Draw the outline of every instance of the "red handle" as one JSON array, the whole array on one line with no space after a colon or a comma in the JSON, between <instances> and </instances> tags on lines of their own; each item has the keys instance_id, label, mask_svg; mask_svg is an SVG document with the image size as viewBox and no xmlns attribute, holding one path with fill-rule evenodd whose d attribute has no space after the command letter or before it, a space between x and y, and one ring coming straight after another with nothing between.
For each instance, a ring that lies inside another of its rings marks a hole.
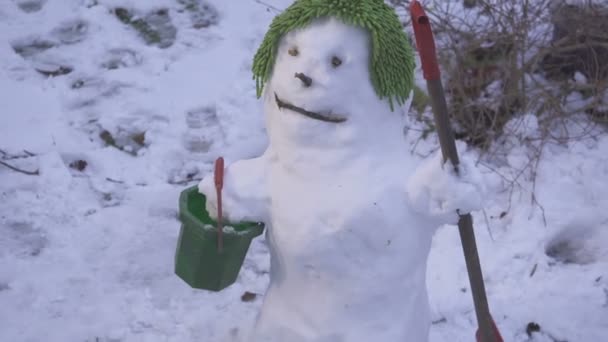
<instances>
[{"instance_id":1,"label":"red handle","mask_svg":"<svg viewBox=\"0 0 608 342\"><path fill-rule=\"evenodd\" d=\"M504 342L504 341L493 319L491 319L492 329L494 333L496 340L495 342ZM481 331L478 329L476 333L476 341L479 342L483 342L481 334Z\"/></svg>"},{"instance_id":2,"label":"red handle","mask_svg":"<svg viewBox=\"0 0 608 342\"><path fill-rule=\"evenodd\" d=\"M424 78L428 81L440 79L440 73L436 55L436 49L429 19L422 5L417 1L415 0L410 3L410 11L413 25L416 44L421 59Z\"/></svg>"},{"instance_id":3,"label":"red handle","mask_svg":"<svg viewBox=\"0 0 608 342\"><path fill-rule=\"evenodd\" d=\"M217 202L217 213L218 221L217 219L218 241L218 252L223 252L223 238L222 215L222 191L224 179L224 160L221 156L215 161L214 176L214 181L216 190Z\"/></svg>"},{"instance_id":4,"label":"red handle","mask_svg":"<svg viewBox=\"0 0 608 342\"><path fill-rule=\"evenodd\" d=\"M221 156L216 160L215 164L214 177L215 185L216 189L220 189L220 191L223 187L224 171L224 160Z\"/></svg>"}]
</instances>

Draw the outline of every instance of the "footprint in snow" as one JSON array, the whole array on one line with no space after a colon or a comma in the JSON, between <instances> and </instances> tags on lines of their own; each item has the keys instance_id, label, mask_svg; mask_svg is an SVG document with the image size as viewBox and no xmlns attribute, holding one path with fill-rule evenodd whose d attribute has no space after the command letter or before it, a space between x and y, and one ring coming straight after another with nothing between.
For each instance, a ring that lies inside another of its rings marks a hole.
<instances>
[{"instance_id":1,"label":"footprint in snow","mask_svg":"<svg viewBox=\"0 0 608 342\"><path fill-rule=\"evenodd\" d=\"M84 40L87 36L89 27L89 23L84 20L80 19L75 19L73 20L65 21L51 31L51 36L61 43L64 44L74 44Z\"/></svg>"},{"instance_id":2,"label":"footprint in snow","mask_svg":"<svg viewBox=\"0 0 608 342\"><path fill-rule=\"evenodd\" d=\"M568 226L557 233L550 239L545 248L546 255L561 263L584 265L594 263L601 259L608 260L608 247L600 242L608 240L605 223L598 226L588 226L582 225L572 226Z\"/></svg>"},{"instance_id":3,"label":"footprint in snow","mask_svg":"<svg viewBox=\"0 0 608 342\"><path fill-rule=\"evenodd\" d=\"M101 67L108 70L112 70L124 68L134 67L142 64L143 60L142 56L134 50L127 48L117 48L108 50L102 58Z\"/></svg>"},{"instance_id":4,"label":"footprint in snow","mask_svg":"<svg viewBox=\"0 0 608 342\"><path fill-rule=\"evenodd\" d=\"M6 253L24 258L31 257L36 257L40 255L48 245L48 240L42 230L34 227L32 223L28 222L14 221L16 222L9 222L4 225L0 225L0 255Z\"/></svg>"},{"instance_id":5,"label":"footprint in snow","mask_svg":"<svg viewBox=\"0 0 608 342\"><path fill-rule=\"evenodd\" d=\"M15 2L20 9L24 12L27 13L31 13L40 11L46 2L46 0L16 0Z\"/></svg>"},{"instance_id":6,"label":"footprint in snow","mask_svg":"<svg viewBox=\"0 0 608 342\"><path fill-rule=\"evenodd\" d=\"M12 42L11 46L15 52L25 59L30 60L48 50L63 45L74 44L84 40L87 36L89 26L88 22L81 19L75 19L73 20L65 21L51 31L47 38L36 36L27 37Z\"/></svg>"},{"instance_id":7,"label":"footprint in snow","mask_svg":"<svg viewBox=\"0 0 608 342\"><path fill-rule=\"evenodd\" d=\"M37 38L25 38L25 39L13 42L11 45L14 51L26 60L30 62L34 70L45 76L50 76L54 77L68 74L73 71L73 67L68 63L60 58L44 53L48 50L57 46L53 41Z\"/></svg>"},{"instance_id":8,"label":"footprint in snow","mask_svg":"<svg viewBox=\"0 0 608 342\"><path fill-rule=\"evenodd\" d=\"M184 143L187 150L196 153L207 153L215 143L223 139L223 132L217 114L217 108L214 106L203 106L205 107L196 108L191 110L186 113L186 123L187 129L184 138Z\"/></svg>"},{"instance_id":9,"label":"footprint in snow","mask_svg":"<svg viewBox=\"0 0 608 342\"><path fill-rule=\"evenodd\" d=\"M217 25L219 21L219 14L216 8L207 2L198 0L177 0L183 7L178 11L183 12L185 11L189 13L190 18L193 28L198 29L206 28L213 25Z\"/></svg>"},{"instance_id":10,"label":"footprint in snow","mask_svg":"<svg viewBox=\"0 0 608 342\"><path fill-rule=\"evenodd\" d=\"M48 59L43 59L37 60L33 62L33 66L36 71L41 74L48 77L55 77L70 74L74 69L72 66L65 62L57 59L50 58Z\"/></svg>"},{"instance_id":11,"label":"footprint in snow","mask_svg":"<svg viewBox=\"0 0 608 342\"><path fill-rule=\"evenodd\" d=\"M28 59L43 52L56 46L56 44L52 41L36 37L34 38L25 38L11 43L13 50L18 54L25 59Z\"/></svg>"},{"instance_id":12,"label":"footprint in snow","mask_svg":"<svg viewBox=\"0 0 608 342\"><path fill-rule=\"evenodd\" d=\"M110 101L115 96L121 94L124 89L132 87L131 85L117 81L106 81L99 77L77 74L70 77L67 81L69 86L72 90L67 101L68 108L74 110L95 105L104 100ZM99 118L98 115L92 115L96 117L88 119L88 125L97 122Z\"/></svg>"},{"instance_id":13,"label":"footprint in snow","mask_svg":"<svg viewBox=\"0 0 608 342\"><path fill-rule=\"evenodd\" d=\"M144 15L140 15L131 10L120 7L113 10L114 14L122 23L127 25L136 30L142 39L149 45L154 45L164 49L173 45L177 36L177 29L173 24L168 9L161 9L150 12Z\"/></svg>"}]
</instances>

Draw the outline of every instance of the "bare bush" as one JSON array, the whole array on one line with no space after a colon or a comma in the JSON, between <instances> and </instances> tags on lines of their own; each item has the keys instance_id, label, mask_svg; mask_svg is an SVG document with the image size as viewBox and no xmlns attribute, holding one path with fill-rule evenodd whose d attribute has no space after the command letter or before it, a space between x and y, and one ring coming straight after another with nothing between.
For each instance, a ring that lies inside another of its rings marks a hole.
<instances>
[{"instance_id":1,"label":"bare bush","mask_svg":"<svg viewBox=\"0 0 608 342\"><path fill-rule=\"evenodd\" d=\"M542 210L534 194L536 173L546 143L562 144L574 140L593 139L604 131L608 120L608 1L581 0L576 2L563 0L434 0L424 2L434 30L451 119L456 137L481 149L484 158L479 162L489 168L497 163L510 166L507 172L494 169L504 180L509 191L522 186L524 178L532 180L532 189L526 189L531 195L531 201ZM507 161L510 150L525 146L525 157L517 164ZM409 7L409 0L387 0L401 12ZM423 124L433 128L430 120L421 120Z\"/></svg>"},{"instance_id":2,"label":"bare bush","mask_svg":"<svg viewBox=\"0 0 608 342\"><path fill-rule=\"evenodd\" d=\"M608 10L604 1L580 1L575 4L557 0L436 0L427 6L438 42L438 50L452 117L457 137L485 150L505 134L505 125L522 114L535 114L538 118L544 137L558 141L582 137L594 131L595 125L573 130L570 126L584 114L598 123L608 123L608 107L605 103L608 93ZM391 5L407 8L409 0L390 0Z\"/></svg>"}]
</instances>

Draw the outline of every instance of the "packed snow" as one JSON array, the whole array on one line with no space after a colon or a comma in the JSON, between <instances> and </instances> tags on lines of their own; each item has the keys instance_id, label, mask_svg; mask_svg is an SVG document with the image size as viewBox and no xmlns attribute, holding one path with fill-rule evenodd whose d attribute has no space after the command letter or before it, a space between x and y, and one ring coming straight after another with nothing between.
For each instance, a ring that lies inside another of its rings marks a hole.
<instances>
[{"instance_id":1,"label":"packed snow","mask_svg":"<svg viewBox=\"0 0 608 342\"><path fill-rule=\"evenodd\" d=\"M253 327L269 282L269 252L264 236L254 240L237 283L217 294L191 289L173 273L173 260L180 224L176 217L179 192L196 184L211 171L213 159L222 154L228 163L261 156L268 145L262 101L257 100L250 71L252 57L273 16L292 2L288 0L262 1L118 0L13 0L0 3L0 161L20 171L0 166L0 341L225 341L226 337L241 335ZM488 183L485 211L474 213L476 235L491 310L505 341L604 341L608 335L608 170L608 136L545 147L533 182L518 173L529 153L528 146L514 146L501 164L476 164ZM457 228L448 224L439 229L432 240L426 276L430 301L430 341L472 341L477 326ZM419 141L415 123L409 122L404 153L416 148L411 157L419 163L437 150L435 138ZM460 149L464 160L478 158L476 150ZM389 260L380 270L362 270L362 277L392 266ZM520 133L533 136L534 120ZM129 16L117 17L116 8L126 9ZM360 186L381 192L372 182ZM383 314L380 307L364 314ZM146 18L147 30L137 19ZM139 32L163 32L147 36Z\"/></svg>"}]
</instances>

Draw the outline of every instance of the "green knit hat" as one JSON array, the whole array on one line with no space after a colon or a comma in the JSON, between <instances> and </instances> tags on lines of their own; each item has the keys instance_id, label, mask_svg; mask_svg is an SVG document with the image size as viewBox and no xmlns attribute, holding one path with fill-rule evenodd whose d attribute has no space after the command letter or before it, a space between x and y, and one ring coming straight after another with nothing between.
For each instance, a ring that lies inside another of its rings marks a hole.
<instances>
[{"instance_id":1,"label":"green knit hat","mask_svg":"<svg viewBox=\"0 0 608 342\"><path fill-rule=\"evenodd\" d=\"M264 86L271 74L276 57L278 43L283 35L296 29L308 26L313 20L323 17L335 17L347 24L359 26L368 30L371 35L372 50L370 63L371 81L376 92L381 99L388 98L391 108L395 99L400 105L405 103L413 87L415 63L412 47L394 10L382 0L297 0L273 20L265 37L254 58L252 70L256 81L257 97L261 96Z\"/></svg>"}]
</instances>

